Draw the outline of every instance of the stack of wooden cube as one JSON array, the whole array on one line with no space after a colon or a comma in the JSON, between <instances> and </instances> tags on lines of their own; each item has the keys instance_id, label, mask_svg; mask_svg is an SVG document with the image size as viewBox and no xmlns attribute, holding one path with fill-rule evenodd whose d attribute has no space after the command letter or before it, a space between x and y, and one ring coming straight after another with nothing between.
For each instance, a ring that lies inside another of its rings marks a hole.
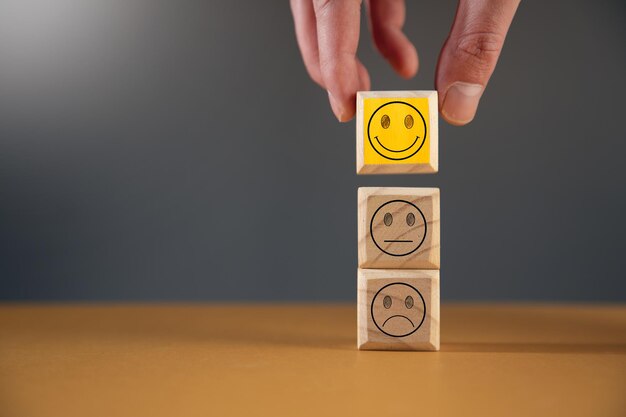
<instances>
[{"instance_id":1,"label":"stack of wooden cube","mask_svg":"<svg viewBox=\"0 0 626 417\"><path fill-rule=\"evenodd\" d=\"M358 189L358 348L381 350L440 350L440 194L437 188L365 188ZM436 91L389 91L385 92L358 92L357 97L357 174L408 174L433 173L438 171L438 108Z\"/></svg>"}]
</instances>

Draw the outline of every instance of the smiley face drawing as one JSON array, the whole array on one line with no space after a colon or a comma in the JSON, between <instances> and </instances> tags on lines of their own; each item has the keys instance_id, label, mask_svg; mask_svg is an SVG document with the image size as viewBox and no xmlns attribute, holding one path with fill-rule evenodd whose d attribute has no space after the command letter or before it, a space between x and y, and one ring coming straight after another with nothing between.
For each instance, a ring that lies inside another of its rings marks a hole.
<instances>
[{"instance_id":1,"label":"smiley face drawing","mask_svg":"<svg viewBox=\"0 0 626 417\"><path fill-rule=\"evenodd\" d=\"M371 115L367 125L367 136L371 146L377 154L388 160L397 161L405 160L417 154L424 145L427 133L426 121L421 112L413 105L403 101L391 101L379 106Z\"/></svg>"},{"instance_id":2,"label":"smiley face drawing","mask_svg":"<svg viewBox=\"0 0 626 417\"><path fill-rule=\"evenodd\" d=\"M426 312L426 305L423 297L419 291L414 287L406 283L400 282L395 282L383 286L374 296L371 305L371 317L376 327L383 333L392 337L403 337L411 335L418 330L425 320Z\"/></svg>"},{"instance_id":3,"label":"smiley face drawing","mask_svg":"<svg viewBox=\"0 0 626 417\"><path fill-rule=\"evenodd\" d=\"M416 251L422 244L426 238L427 230L427 225L425 217L421 210L414 204L405 200L391 200L381 205L374 213L370 222L370 235L375 246L386 254L397 257L406 256Z\"/></svg>"}]
</instances>

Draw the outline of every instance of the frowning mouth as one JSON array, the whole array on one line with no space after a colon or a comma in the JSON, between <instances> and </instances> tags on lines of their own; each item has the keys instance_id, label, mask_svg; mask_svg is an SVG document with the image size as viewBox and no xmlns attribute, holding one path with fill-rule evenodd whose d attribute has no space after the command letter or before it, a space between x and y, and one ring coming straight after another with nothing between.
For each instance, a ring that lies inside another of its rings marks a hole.
<instances>
[{"instance_id":1,"label":"frowning mouth","mask_svg":"<svg viewBox=\"0 0 626 417\"><path fill-rule=\"evenodd\" d=\"M413 243L413 240L384 240L384 242L389 243Z\"/></svg>"},{"instance_id":2,"label":"frowning mouth","mask_svg":"<svg viewBox=\"0 0 626 417\"><path fill-rule=\"evenodd\" d=\"M375 138L377 142L381 147L390 152L399 153L404 152L408 150L414 146L417 142L419 138L419 136L417 136L412 144L406 148L401 150L393 150L386 147L381 143L377 135Z\"/></svg>"},{"instance_id":3,"label":"frowning mouth","mask_svg":"<svg viewBox=\"0 0 626 417\"><path fill-rule=\"evenodd\" d=\"M412 327L415 327L413 323L408 317L401 315L393 315L388 318L383 322L382 327L384 327L387 322L391 319L397 317L403 318L407 320L408 320Z\"/></svg>"}]
</instances>

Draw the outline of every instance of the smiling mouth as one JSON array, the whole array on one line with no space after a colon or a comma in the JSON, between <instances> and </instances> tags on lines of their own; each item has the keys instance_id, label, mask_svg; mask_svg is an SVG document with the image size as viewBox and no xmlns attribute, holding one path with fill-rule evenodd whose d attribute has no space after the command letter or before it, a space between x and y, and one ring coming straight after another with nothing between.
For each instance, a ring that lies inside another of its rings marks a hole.
<instances>
[{"instance_id":1,"label":"smiling mouth","mask_svg":"<svg viewBox=\"0 0 626 417\"><path fill-rule=\"evenodd\" d=\"M390 152L399 153L407 151L415 145L419 138L419 136L417 136L412 144L406 148L401 150L393 150L386 147L381 143L377 135L375 138L379 145L386 150Z\"/></svg>"},{"instance_id":2,"label":"smiling mouth","mask_svg":"<svg viewBox=\"0 0 626 417\"><path fill-rule=\"evenodd\" d=\"M391 316L387 319L384 322L382 326L383 328L387 322L391 319L397 317L403 318L407 320L408 320L412 327L415 327L413 323L408 317L401 315L395 315Z\"/></svg>"},{"instance_id":3,"label":"smiling mouth","mask_svg":"<svg viewBox=\"0 0 626 417\"><path fill-rule=\"evenodd\" d=\"M413 240L384 240L385 243L413 243Z\"/></svg>"}]
</instances>

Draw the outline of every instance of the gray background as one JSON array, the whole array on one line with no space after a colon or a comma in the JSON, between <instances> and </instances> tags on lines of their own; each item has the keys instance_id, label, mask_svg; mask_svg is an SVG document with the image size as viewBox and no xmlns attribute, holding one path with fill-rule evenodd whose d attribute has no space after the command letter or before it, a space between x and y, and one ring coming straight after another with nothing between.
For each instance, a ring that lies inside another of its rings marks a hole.
<instances>
[{"instance_id":1,"label":"gray background","mask_svg":"<svg viewBox=\"0 0 626 417\"><path fill-rule=\"evenodd\" d=\"M356 191L358 186L439 186L442 191L442 296L448 300L626 300L625 267L626 198L625 137L626 12L622 1L523 1L475 123L461 129L440 124L440 174L425 176L355 176L354 122L339 125L331 115L325 93L308 80L296 46L287 2L100 0L0 0L0 298L7 300L351 300L355 298L356 262ZM421 1L408 4L407 33L416 43L421 57L421 73L411 82L397 78L373 49L365 25L359 54L371 72L374 89L432 89L436 60L454 15L454 1Z\"/></svg>"}]
</instances>

